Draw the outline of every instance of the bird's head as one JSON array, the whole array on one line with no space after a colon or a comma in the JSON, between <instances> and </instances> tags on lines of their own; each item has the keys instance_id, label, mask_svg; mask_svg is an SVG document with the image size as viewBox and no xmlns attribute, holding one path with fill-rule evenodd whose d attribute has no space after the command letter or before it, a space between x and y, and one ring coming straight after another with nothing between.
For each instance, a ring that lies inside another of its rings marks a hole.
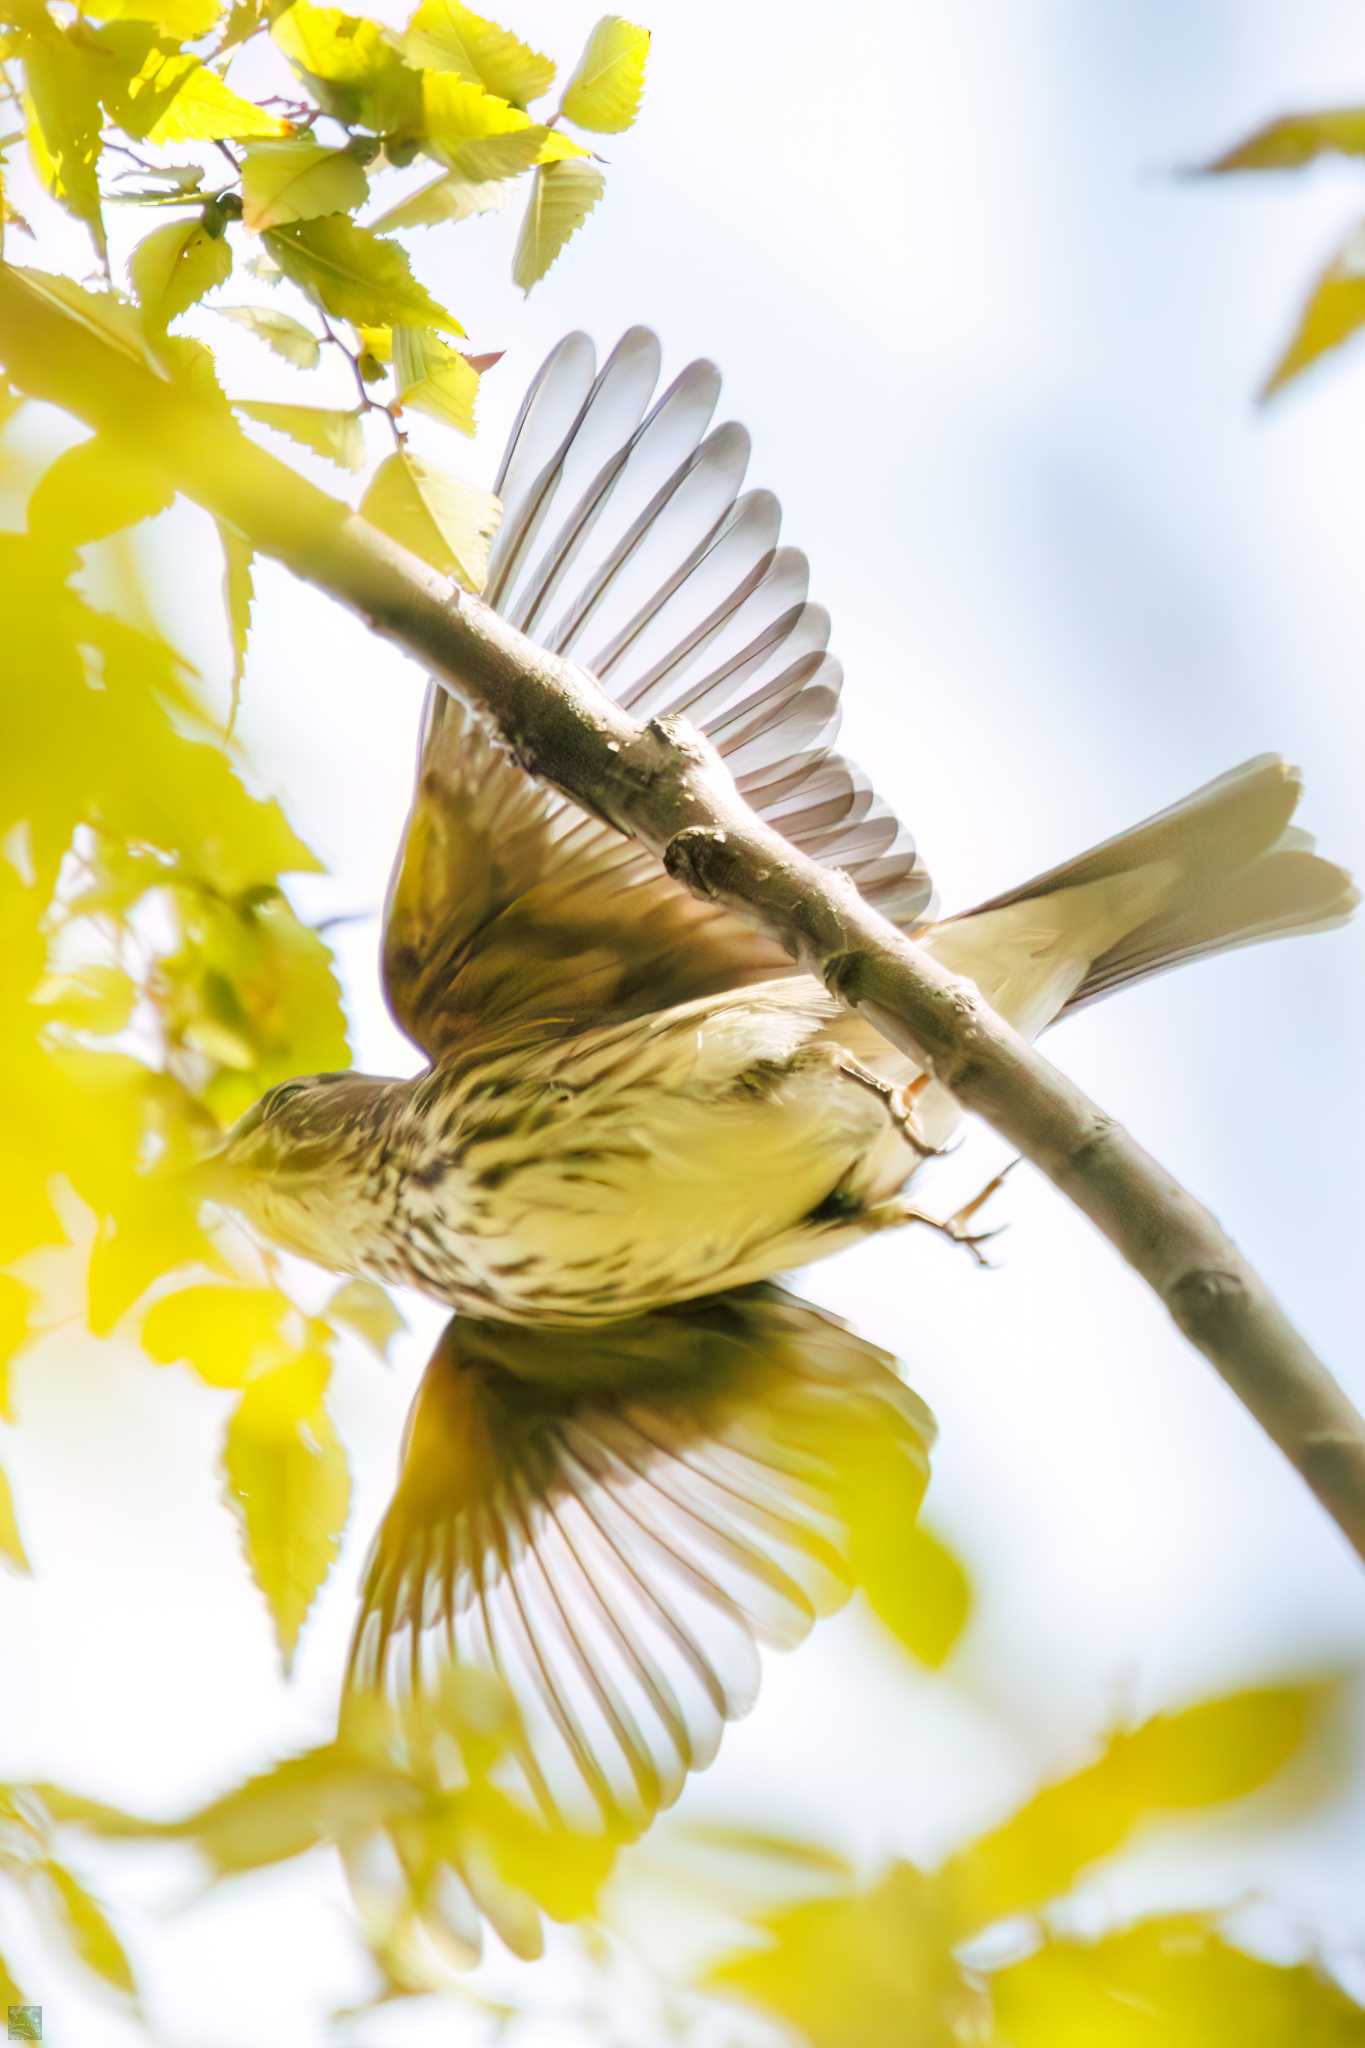
<instances>
[{"instance_id":1,"label":"bird's head","mask_svg":"<svg viewBox=\"0 0 1365 2048\"><path fill-rule=\"evenodd\" d=\"M347 1267L347 1248L356 1215L373 1193L376 1142L389 1114L395 1083L350 1071L293 1079L267 1091L232 1127L201 1168L205 1186L213 1196L244 1214L261 1232L286 1248L327 1265Z\"/></svg>"}]
</instances>

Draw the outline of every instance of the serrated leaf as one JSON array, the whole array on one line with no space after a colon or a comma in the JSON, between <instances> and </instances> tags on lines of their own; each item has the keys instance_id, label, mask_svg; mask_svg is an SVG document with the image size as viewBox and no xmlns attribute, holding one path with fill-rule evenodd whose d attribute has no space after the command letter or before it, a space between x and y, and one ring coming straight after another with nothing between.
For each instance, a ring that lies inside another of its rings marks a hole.
<instances>
[{"instance_id":1,"label":"serrated leaf","mask_svg":"<svg viewBox=\"0 0 1365 2048\"><path fill-rule=\"evenodd\" d=\"M548 91L555 78L555 62L456 0L422 0L405 33L404 46L412 64L436 71L455 73L520 106Z\"/></svg>"},{"instance_id":2,"label":"serrated leaf","mask_svg":"<svg viewBox=\"0 0 1365 2048\"><path fill-rule=\"evenodd\" d=\"M161 1296L148 1309L141 1323L141 1344L148 1357L159 1364L185 1363L207 1384L220 1387L243 1388L254 1374L287 1360L290 1348L284 1333L294 1304L278 1288L196 1283Z\"/></svg>"},{"instance_id":3,"label":"serrated leaf","mask_svg":"<svg viewBox=\"0 0 1365 2048\"><path fill-rule=\"evenodd\" d=\"M1292 114L1272 121L1203 167L1209 173L1215 174L1246 170L1277 170L1301 167L1329 154L1365 157L1365 108L1353 107Z\"/></svg>"},{"instance_id":4,"label":"serrated leaf","mask_svg":"<svg viewBox=\"0 0 1365 2048\"><path fill-rule=\"evenodd\" d=\"M1320 358L1352 338L1365 324L1365 227L1357 229L1315 282L1301 311L1293 336L1262 387L1261 398L1269 399Z\"/></svg>"},{"instance_id":5,"label":"serrated leaf","mask_svg":"<svg viewBox=\"0 0 1365 2048\"><path fill-rule=\"evenodd\" d=\"M101 1905L63 1865L49 1861L43 1868L45 1902L49 1919L67 1947L87 1969L120 1994L130 1999L136 1995L136 1985L126 1953Z\"/></svg>"},{"instance_id":6,"label":"serrated leaf","mask_svg":"<svg viewBox=\"0 0 1365 2048\"><path fill-rule=\"evenodd\" d=\"M231 661L230 684L230 706L227 728L229 736L235 728L244 677L254 597L253 567L254 551L250 542L232 526L221 520L216 523L224 554L223 592Z\"/></svg>"},{"instance_id":7,"label":"serrated leaf","mask_svg":"<svg viewBox=\"0 0 1365 2048\"><path fill-rule=\"evenodd\" d=\"M385 1289L368 1280L352 1279L339 1286L327 1303L325 1313L330 1321L339 1322L356 1333L381 1358L385 1357L392 1340L407 1329L406 1322Z\"/></svg>"},{"instance_id":8,"label":"serrated leaf","mask_svg":"<svg viewBox=\"0 0 1365 2048\"><path fill-rule=\"evenodd\" d=\"M620 133L631 126L639 110L650 43L649 32L620 17L608 16L598 22L562 98L561 112L580 127L599 132Z\"/></svg>"},{"instance_id":9,"label":"serrated leaf","mask_svg":"<svg viewBox=\"0 0 1365 2048\"><path fill-rule=\"evenodd\" d=\"M426 330L398 325L392 334L392 356L399 397L404 406L414 407L472 437L476 430L475 413L480 375L467 359Z\"/></svg>"},{"instance_id":10,"label":"serrated leaf","mask_svg":"<svg viewBox=\"0 0 1365 2048\"><path fill-rule=\"evenodd\" d=\"M102 341L140 364L149 364L153 359L135 305L114 291L93 291L60 274L15 267L9 273L21 279L30 290Z\"/></svg>"},{"instance_id":11,"label":"serrated leaf","mask_svg":"<svg viewBox=\"0 0 1365 2048\"><path fill-rule=\"evenodd\" d=\"M8 1563L10 1567L24 1574L30 1573L31 1568L23 1543L15 1510L10 1483L4 1469L0 1466L0 1562Z\"/></svg>"},{"instance_id":12,"label":"serrated leaf","mask_svg":"<svg viewBox=\"0 0 1365 2048\"><path fill-rule=\"evenodd\" d=\"M258 232L270 227L332 213L351 213L368 198L368 180L364 168L349 151L324 149L309 135L287 140L256 143L245 150L242 161L243 220L246 227Z\"/></svg>"},{"instance_id":13,"label":"serrated leaf","mask_svg":"<svg viewBox=\"0 0 1365 2048\"><path fill-rule=\"evenodd\" d=\"M321 1400L330 1365L324 1354L306 1353L249 1384L229 1424L223 1463L230 1502L240 1519L248 1564L269 1605L285 1671L290 1670L302 1625L336 1557L349 1508L350 1484L345 1455Z\"/></svg>"},{"instance_id":14,"label":"serrated leaf","mask_svg":"<svg viewBox=\"0 0 1365 2048\"><path fill-rule=\"evenodd\" d=\"M30 150L39 179L57 201L87 226L102 262L107 250L102 219L98 175L103 120L97 70L89 54L43 17L40 28L19 38L18 51L24 62Z\"/></svg>"},{"instance_id":15,"label":"serrated leaf","mask_svg":"<svg viewBox=\"0 0 1365 2048\"><path fill-rule=\"evenodd\" d=\"M184 141L244 140L287 136L293 132L290 124L232 91L218 74L165 39L147 41L145 30L141 46L128 45L141 60L136 73L116 93L104 88L109 115L133 137L160 144ZM118 31L128 40L138 35L138 24L128 23L102 32L107 45Z\"/></svg>"},{"instance_id":16,"label":"serrated leaf","mask_svg":"<svg viewBox=\"0 0 1365 2048\"><path fill-rule=\"evenodd\" d=\"M219 315L247 329L279 355L297 367L308 369L316 367L320 359L321 344L318 337L296 319L268 308L219 306L212 309Z\"/></svg>"},{"instance_id":17,"label":"serrated leaf","mask_svg":"<svg viewBox=\"0 0 1365 2048\"><path fill-rule=\"evenodd\" d=\"M378 470L359 507L362 516L442 573L456 579L466 589L477 594L486 579L489 549L501 517L501 505L495 496L436 471L405 450L388 458Z\"/></svg>"},{"instance_id":18,"label":"serrated leaf","mask_svg":"<svg viewBox=\"0 0 1365 2048\"><path fill-rule=\"evenodd\" d=\"M484 182L512 176L534 164L587 154L581 147L557 132L531 122L525 112L467 79L444 73L425 73L422 80L422 115L424 147L469 182Z\"/></svg>"},{"instance_id":19,"label":"serrated leaf","mask_svg":"<svg viewBox=\"0 0 1365 2048\"><path fill-rule=\"evenodd\" d=\"M380 326L398 323L435 327L460 335L464 328L414 279L406 253L395 243L384 240L342 216L329 216L268 230L263 239L287 277L337 317L359 324Z\"/></svg>"},{"instance_id":20,"label":"serrated leaf","mask_svg":"<svg viewBox=\"0 0 1365 2048\"><path fill-rule=\"evenodd\" d=\"M64 451L44 471L33 488L27 515L29 531L40 541L67 548L80 547L159 514L172 503L176 491L163 472L142 461L122 445L115 445L97 435Z\"/></svg>"},{"instance_id":21,"label":"serrated leaf","mask_svg":"<svg viewBox=\"0 0 1365 2048\"><path fill-rule=\"evenodd\" d=\"M201 221L166 223L139 243L129 258L129 274L149 325L159 331L229 277L232 266L232 253L225 236L211 237Z\"/></svg>"},{"instance_id":22,"label":"serrated leaf","mask_svg":"<svg viewBox=\"0 0 1365 2048\"><path fill-rule=\"evenodd\" d=\"M513 260L513 281L527 293L543 278L570 239L602 197L605 179L595 165L573 162L545 165L537 170Z\"/></svg>"},{"instance_id":23,"label":"serrated leaf","mask_svg":"<svg viewBox=\"0 0 1365 2048\"><path fill-rule=\"evenodd\" d=\"M234 402L237 410L248 417L281 433L346 469L356 472L364 463L364 438L359 411L238 400Z\"/></svg>"},{"instance_id":24,"label":"serrated leaf","mask_svg":"<svg viewBox=\"0 0 1365 2048\"><path fill-rule=\"evenodd\" d=\"M467 218L501 208L506 202L512 187L507 179L472 180L452 171L434 179L394 205L371 224L374 232L387 232L399 229L431 226Z\"/></svg>"},{"instance_id":25,"label":"serrated leaf","mask_svg":"<svg viewBox=\"0 0 1365 2048\"><path fill-rule=\"evenodd\" d=\"M92 18L102 21L126 20L151 23L166 37L179 41L193 40L209 32L214 26L222 11L222 0L85 0L81 11Z\"/></svg>"},{"instance_id":26,"label":"serrated leaf","mask_svg":"<svg viewBox=\"0 0 1365 2048\"><path fill-rule=\"evenodd\" d=\"M270 34L280 50L312 88L323 110L347 126L360 126L388 136L418 134L420 122L420 81L378 23L306 0L299 0L275 17Z\"/></svg>"}]
</instances>

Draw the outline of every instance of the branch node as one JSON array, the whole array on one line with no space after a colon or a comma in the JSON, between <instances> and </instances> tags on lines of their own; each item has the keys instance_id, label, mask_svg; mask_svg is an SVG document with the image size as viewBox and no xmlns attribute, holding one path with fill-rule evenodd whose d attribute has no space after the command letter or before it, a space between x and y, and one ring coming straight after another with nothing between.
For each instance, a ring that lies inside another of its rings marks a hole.
<instances>
[{"instance_id":1,"label":"branch node","mask_svg":"<svg viewBox=\"0 0 1365 2048\"><path fill-rule=\"evenodd\" d=\"M689 826L678 831L664 846L661 857L667 874L696 893L712 899L718 894L715 872L716 857L727 845L727 834L722 830L700 826Z\"/></svg>"},{"instance_id":2,"label":"branch node","mask_svg":"<svg viewBox=\"0 0 1365 2048\"><path fill-rule=\"evenodd\" d=\"M867 954L861 950L846 950L830 954L822 964L822 974L825 986L831 994L851 1007L857 1007L865 992L866 982Z\"/></svg>"},{"instance_id":3,"label":"branch node","mask_svg":"<svg viewBox=\"0 0 1365 2048\"><path fill-rule=\"evenodd\" d=\"M1199 1335L1225 1316L1228 1310L1245 1302L1248 1292L1245 1276L1232 1268L1199 1267L1185 1272L1166 1291L1166 1304L1178 1326L1186 1336L1198 1342Z\"/></svg>"}]
</instances>

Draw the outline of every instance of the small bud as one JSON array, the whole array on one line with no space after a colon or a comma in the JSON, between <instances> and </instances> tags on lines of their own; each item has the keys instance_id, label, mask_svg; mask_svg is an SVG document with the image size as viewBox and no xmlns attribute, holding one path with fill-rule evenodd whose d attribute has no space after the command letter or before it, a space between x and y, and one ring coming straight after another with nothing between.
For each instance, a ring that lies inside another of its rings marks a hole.
<instances>
[{"instance_id":1,"label":"small bud","mask_svg":"<svg viewBox=\"0 0 1365 2048\"><path fill-rule=\"evenodd\" d=\"M405 168L413 162L418 152L418 140L413 137L389 137L384 139L384 149L386 157L391 165L398 168Z\"/></svg>"},{"instance_id":2,"label":"small bud","mask_svg":"<svg viewBox=\"0 0 1365 2048\"><path fill-rule=\"evenodd\" d=\"M346 153L362 166L368 166L379 154L382 145L378 138L362 134L352 136L346 147Z\"/></svg>"},{"instance_id":3,"label":"small bud","mask_svg":"<svg viewBox=\"0 0 1365 2048\"><path fill-rule=\"evenodd\" d=\"M222 238L227 224L224 214L218 201L212 199L202 210L200 225L207 236L215 240Z\"/></svg>"},{"instance_id":4,"label":"small bud","mask_svg":"<svg viewBox=\"0 0 1365 2048\"><path fill-rule=\"evenodd\" d=\"M226 191L219 194L215 203L225 219L233 221L241 219L243 213L243 201L241 195L234 191Z\"/></svg>"},{"instance_id":5,"label":"small bud","mask_svg":"<svg viewBox=\"0 0 1365 2048\"><path fill-rule=\"evenodd\" d=\"M386 374L386 366L371 352L366 350L357 358L357 365L361 378L368 384L380 382Z\"/></svg>"}]
</instances>

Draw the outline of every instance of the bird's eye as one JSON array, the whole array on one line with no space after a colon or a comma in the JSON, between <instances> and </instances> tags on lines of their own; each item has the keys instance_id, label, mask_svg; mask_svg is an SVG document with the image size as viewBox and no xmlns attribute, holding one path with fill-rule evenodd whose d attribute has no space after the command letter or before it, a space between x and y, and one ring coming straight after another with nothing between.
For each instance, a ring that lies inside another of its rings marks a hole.
<instances>
[{"instance_id":1,"label":"bird's eye","mask_svg":"<svg viewBox=\"0 0 1365 2048\"><path fill-rule=\"evenodd\" d=\"M302 1082L291 1082L278 1087L270 1093L266 1100L266 1113L272 1115L282 1108L290 1099L304 1092L306 1084Z\"/></svg>"}]
</instances>

